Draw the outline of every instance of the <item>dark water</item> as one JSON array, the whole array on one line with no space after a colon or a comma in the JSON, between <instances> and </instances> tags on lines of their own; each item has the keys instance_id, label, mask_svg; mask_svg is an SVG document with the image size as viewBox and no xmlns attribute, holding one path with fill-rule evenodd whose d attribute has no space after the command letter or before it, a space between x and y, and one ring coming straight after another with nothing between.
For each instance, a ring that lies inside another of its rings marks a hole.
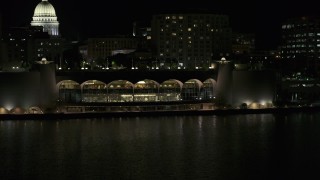
<instances>
[{"instance_id":1,"label":"dark water","mask_svg":"<svg viewBox=\"0 0 320 180\"><path fill-rule=\"evenodd\" d=\"M0 121L0 179L149 179L212 179L216 180L223 179L319 179L320 169L320 113L316 114L262 115L207 116L171 117L152 117L75 120L51 121Z\"/></svg>"}]
</instances>

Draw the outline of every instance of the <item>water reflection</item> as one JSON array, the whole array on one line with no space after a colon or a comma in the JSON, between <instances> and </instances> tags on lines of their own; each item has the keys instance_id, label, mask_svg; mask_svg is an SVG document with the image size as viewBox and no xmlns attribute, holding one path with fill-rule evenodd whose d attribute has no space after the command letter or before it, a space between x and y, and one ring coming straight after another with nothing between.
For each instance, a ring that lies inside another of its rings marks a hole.
<instances>
[{"instance_id":1,"label":"water reflection","mask_svg":"<svg viewBox=\"0 0 320 180\"><path fill-rule=\"evenodd\" d=\"M262 114L256 115L218 116L154 117L96 119L78 120L52 121L0 121L0 178L9 179L33 178L38 179L175 179L273 179L277 177L284 179L312 176L319 166L320 132L319 114L304 114L280 115Z\"/></svg>"}]
</instances>

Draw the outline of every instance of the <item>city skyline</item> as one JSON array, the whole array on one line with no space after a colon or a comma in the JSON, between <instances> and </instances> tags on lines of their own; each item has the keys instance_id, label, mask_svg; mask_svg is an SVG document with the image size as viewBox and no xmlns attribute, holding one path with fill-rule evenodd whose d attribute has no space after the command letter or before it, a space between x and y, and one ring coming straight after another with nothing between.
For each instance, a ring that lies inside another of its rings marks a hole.
<instances>
[{"instance_id":1,"label":"city skyline","mask_svg":"<svg viewBox=\"0 0 320 180\"><path fill-rule=\"evenodd\" d=\"M264 49L274 49L279 45L281 25L287 19L292 17L309 16L318 16L319 13L314 5L307 0L302 4L295 4L287 0L280 3L273 0L267 3L259 2L250 3L244 1L240 2L224 1L212 2L205 0L197 1L198 4L188 3L178 0L172 2L167 0L149 3L149 1L141 0L137 2L133 2L125 0L107 5L102 1L93 0L89 2L70 0L66 2L61 0L48 0L55 8L60 26L61 35L65 37L74 39L79 38L97 37L106 35L123 34L130 34L132 31L132 22L139 21L148 26L151 21L152 15L162 13L176 13L203 12L215 14L224 14L229 16L230 20L230 24L234 32L249 33L256 33L256 38L257 48ZM26 26L30 25L35 7L41 0L22 1L20 0L10 0L5 6L1 6L1 11L3 15L3 19L5 27Z\"/></svg>"}]
</instances>

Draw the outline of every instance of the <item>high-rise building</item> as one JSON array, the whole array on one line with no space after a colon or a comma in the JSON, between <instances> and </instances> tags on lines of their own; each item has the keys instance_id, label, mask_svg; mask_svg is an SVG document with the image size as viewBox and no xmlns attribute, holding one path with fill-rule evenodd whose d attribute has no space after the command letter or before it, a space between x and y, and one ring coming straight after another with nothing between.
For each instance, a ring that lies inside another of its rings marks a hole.
<instances>
[{"instance_id":1,"label":"high-rise building","mask_svg":"<svg viewBox=\"0 0 320 180\"><path fill-rule=\"evenodd\" d=\"M288 61L290 65L294 66L293 69L294 70L300 71L306 68L309 69L316 67L316 63L320 60L320 19L312 17L303 17L299 18L293 18L288 20L282 24L282 35L281 54L281 58Z\"/></svg>"},{"instance_id":2,"label":"high-rise building","mask_svg":"<svg viewBox=\"0 0 320 180\"><path fill-rule=\"evenodd\" d=\"M154 44L156 57L159 61L161 67L164 68L169 67L165 64L172 64L173 61L179 68L188 68L193 69L204 68L208 68L213 60L218 60L222 57L228 56L231 52L231 40L232 32L229 23L229 18L225 15L203 14L198 14L164 14L154 15L152 21L152 40Z\"/></svg>"},{"instance_id":3,"label":"high-rise building","mask_svg":"<svg viewBox=\"0 0 320 180\"><path fill-rule=\"evenodd\" d=\"M47 33L51 36L59 36L59 23L57 20L57 18L55 10L51 3L48 2L48 0L42 0L36 7L34 11L33 19L31 22L31 26L42 26L44 32L49 32Z\"/></svg>"}]
</instances>

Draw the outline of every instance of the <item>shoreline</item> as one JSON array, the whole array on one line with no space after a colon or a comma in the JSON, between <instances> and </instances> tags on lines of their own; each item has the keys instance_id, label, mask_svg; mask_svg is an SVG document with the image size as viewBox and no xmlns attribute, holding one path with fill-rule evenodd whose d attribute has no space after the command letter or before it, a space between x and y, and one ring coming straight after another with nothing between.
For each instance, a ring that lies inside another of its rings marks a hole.
<instances>
[{"instance_id":1,"label":"shoreline","mask_svg":"<svg viewBox=\"0 0 320 180\"><path fill-rule=\"evenodd\" d=\"M226 109L204 110L188 110L166 111L133 111L125 112L121 111L117 112L97 112L75 113L56 113L34 114L0 114L0 121L5 120L58 120L79 119L95 118L114 117L132 117L155 116L184 116L201 115L205 116L212 115L226 115L249 114L283 114L298 113L302 112L307 113L311 113L320 112L320 107L290 107L288 108L275 108L253 109Z\"/></svg>"}]
</instances>

